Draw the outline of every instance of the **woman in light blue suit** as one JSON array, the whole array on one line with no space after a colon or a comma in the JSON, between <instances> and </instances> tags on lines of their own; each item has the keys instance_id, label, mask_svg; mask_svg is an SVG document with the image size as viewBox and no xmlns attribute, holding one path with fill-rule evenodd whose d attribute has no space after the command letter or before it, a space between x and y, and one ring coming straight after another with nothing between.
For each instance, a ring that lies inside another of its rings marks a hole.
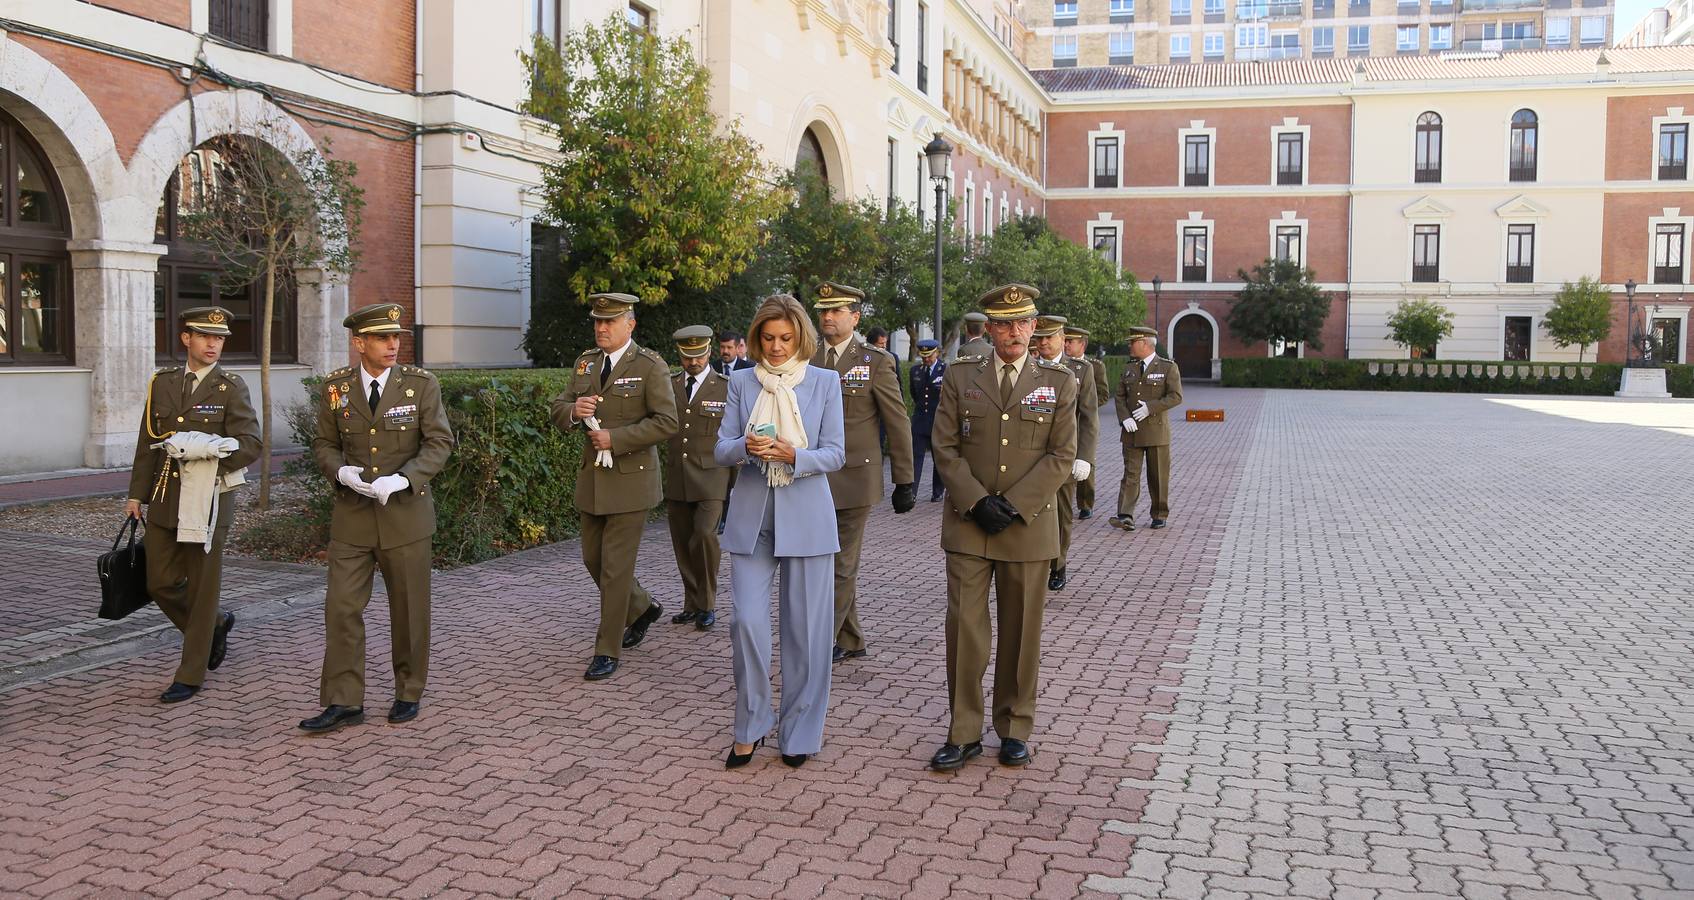
<instances>
[{"instance_id":1,"label":"woman in light blue suit","mask_svg":"<svg viewBox=\"0 0 1694 900\"><path fill-rule=\"evenodd\" d=\"M714 451L719 465L739 466L720 546L731 555L733 605L732 648L737 692L733 746L726 760L727 769L746 765L777 721L783 762L797 768L820 749L829 695L834 624L834 554L839 550L833 500L825 474L842 468L845 456L840 381L835 371L809 365L818 339L804 308L790 295L776 295L765 299L748 330L749 353L756 366L731 373L726 406ZM771 695L771 586L778 569L783 683L780 719L773 713Z\"/></svg>"}]
</instances>

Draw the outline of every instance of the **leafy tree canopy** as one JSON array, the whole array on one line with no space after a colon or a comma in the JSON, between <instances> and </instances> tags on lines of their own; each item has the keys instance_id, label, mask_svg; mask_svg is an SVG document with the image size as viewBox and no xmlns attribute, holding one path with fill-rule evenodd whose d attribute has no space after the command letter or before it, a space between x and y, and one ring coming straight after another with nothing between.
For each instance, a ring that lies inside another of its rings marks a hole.
<instances>
[{"instance_id":1,"label":"leafy tree canopy","mask_svg":"<svg viewBox=\"0 0 1694 900\"><path fill-rule=\"evenodd\" d=\"M1330 309L1330 297L1318 288L1312 272L1293 261L1268 258L1250 273L1238 269L1238 277L1244 283L1226 316L1226 324L1238 339L1251 343L1304 343L1315 349L1322 349L1321 331Z\"/></svg>"}]
</instances>

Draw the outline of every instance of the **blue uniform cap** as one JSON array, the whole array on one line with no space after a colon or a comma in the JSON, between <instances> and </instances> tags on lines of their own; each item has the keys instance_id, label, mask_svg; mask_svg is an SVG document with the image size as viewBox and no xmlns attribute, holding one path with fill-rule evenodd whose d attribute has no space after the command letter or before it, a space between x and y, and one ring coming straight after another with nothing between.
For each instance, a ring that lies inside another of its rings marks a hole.
<instances>
[{"instance_id":1,"label":"blue uniform cap","mask_svg":"<svg viewBox=\"0 0 1694 900\"><path fill-rule=\"evenodd\" d=\"M922 339L918 341L917 345L920 350L925 350L938 349L940 345L938 341L934 339Z\"/></svg>"}]
</instances>

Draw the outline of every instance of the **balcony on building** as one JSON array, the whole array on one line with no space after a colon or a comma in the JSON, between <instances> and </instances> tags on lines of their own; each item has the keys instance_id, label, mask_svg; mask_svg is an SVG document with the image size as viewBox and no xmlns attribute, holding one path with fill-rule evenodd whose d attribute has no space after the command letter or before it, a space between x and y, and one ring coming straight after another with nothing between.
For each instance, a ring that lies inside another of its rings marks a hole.
<instances>
[{"instance_id":1,"label":"balcony on building","mask_svg":"<svg viewBox=\"0 0 1694 900\"><path fill-rule=\"evenodd\" d=\"M1301 47L1298 43L1279 45L1270 47L1266 58L1272 60L1301 58Z\"/></svg>"},{"instance_id":2,"label":"balcony on building","mask_svg":"<svg viewBox=\"0 0 1694 900\"><path fill-rule=\"evenodd\" d=\"M1544 9L1546 0L1460 0L1461 11L1466 13L1479 12L1496 13L1494 12Z\"/></svg>"},{"instance_id":3,"label":"balcony on building","mask_svg":"<svg viewBox=\"0 0 1694 900\"><path fill-rule=\"evenodd\" d=\"M1272 2L1269 6L1269 18L1273 20L1284 20L1299 19L1304 16L1304 2Z\"/></svg>"},{"instance_id":4,"label":"balcony on building","mask_svg":"<svg viewBox=\"0 0 1694 900\"><path fill-rule=\"evenodd\" d=\"M1540 50L1543 46L1541 37L1526 37L1524 38L1503 38L1467 39L1460 42L1459 49L1463 52L1499 52L1523 50Z\"/></svg>"},{"instance_id":5,"label":"balcony on building","mask_svg":"<svg viewBox=\"0 0 1694 900\"><path fill-rule=\"evenodd\" d=\"M1238 3L1236 10L1236 20L1244 22L1262 20L1268 17L1270 8L1269 4L1261 2L1259 3Z\"/></svg>"}]
</instances>

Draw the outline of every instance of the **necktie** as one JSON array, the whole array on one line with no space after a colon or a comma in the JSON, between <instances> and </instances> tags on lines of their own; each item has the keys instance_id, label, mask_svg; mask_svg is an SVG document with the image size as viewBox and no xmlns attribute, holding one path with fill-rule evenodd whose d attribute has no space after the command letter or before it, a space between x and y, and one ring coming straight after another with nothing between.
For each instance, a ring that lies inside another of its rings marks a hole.
<instances>
[{"instance_id":1,"label":"necktie","mask_svg":"<svg viewBox=\"0 0 1694 900\"><path fill-rule=\"evenodd\" d=\"M1002 366L1001 391L1002 407L1007 406L1011 403L1014 385L1016 368L1014 364L1007 363Z\"/></svg>"},{"instance_id":2,"label":"necktie","mask_svg":"<svg viewBox=\"0 0 1694 900\"><path fill-rule=\"evenodd\" d=\"M686 378L685 391L685 404L691 402L695 387L697 377L691 374Z\"/></svg>"},{"instance_id":3,"label":"necktie","mask_svg":"<svg viewBox=\"0 0 1694 900\"><path fill-rule=\"evenodd\" d=\"M380 401L380 393L378 383L375 379L371 379L368 398L370 410L374 413L376 410Z\"/></svg>"},{"instance_id":4,"label":"necktie","mask_svg":"<svg viewBox=\"0 0 1694 900\"><path fill-rule=\"evenodd\" d=\"M190 371L185 372L184 384L183 401L185 405L190 401L198 383L198 375Z\"/></svg>"},{"instance_id":5,"label":"necktie","mask_svg":"<svg viewBox=\"0 0 1694 900\"><path fill-rule=\"evenodd\" d=\"M601 368L599 380L602 390L605 388L608 382L612 362L609 356L603 358Z\"/></svg>"},{"instance_id":6,"label":"necktie","mask_svg":"<svg viewBox=\"0 0 1694 900\"><path fill-rule=\"evenodd\" d=\"M828 350L826 361L827 367L834 369L836 367L838 358L836 349L832 347Z\"/></svg>"}]
</instances>

